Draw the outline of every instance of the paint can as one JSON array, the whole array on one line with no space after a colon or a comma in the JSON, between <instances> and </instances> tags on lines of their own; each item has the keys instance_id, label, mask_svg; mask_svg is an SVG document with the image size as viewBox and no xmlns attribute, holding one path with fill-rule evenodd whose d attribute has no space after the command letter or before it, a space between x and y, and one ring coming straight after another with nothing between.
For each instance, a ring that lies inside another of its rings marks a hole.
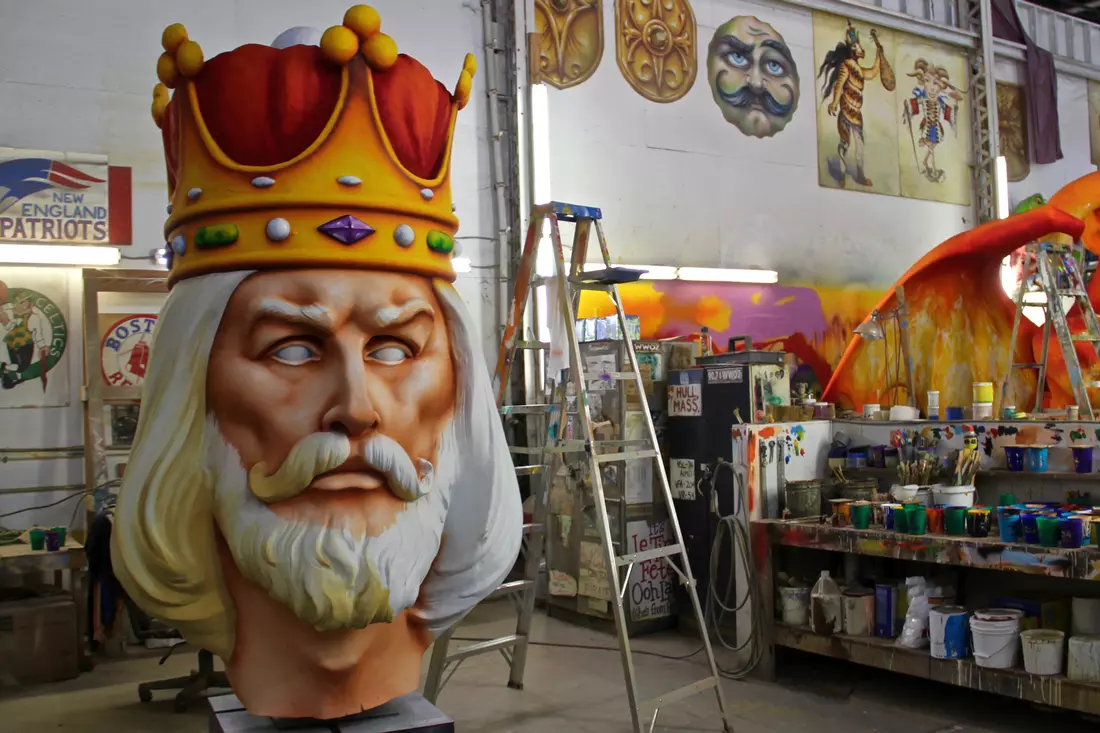
<instances>
[{"instance_id":1,"label":"paint can","mask_svg":"<svg viewBox=\"0 0 1100 733\"><path fill-rule=\"evenodd\" d=\"M1068 656L1067 675L1070 680L1095 683L1100 683L1100 636L1087 635L1089 636L1074 636L1070 638Z\"/></svg>"},{"instance_id":2,"label":"paint can","mask_svg":"<svg viewBox=\"0 0 1100 733\"><path fill-rule=\"evenodd\" d=\"M873 420L881 409L880 404L872 403L864 403L863 408L863 417L869 420Z\"/></svg>"},{"instance_id":3,"label":"paint can","mask_svg":"<svg viewBox=\"0 0 1100 733\"><path fill-rule=\"evenodd\" d=\"M805 481L787 481L785 492L785 504L792 519L815 517L821 516L821 494L822 480L807 480Z\"/></svg>"},{"instance_id":4,"label":"paint can","mask_svg":"<svg viewBox=\"0 0 1100 733\"><path fill-rule=\"evenodd\" d=\"M928 391L926 394L927 399L926 404L926 413L929 420L939 420L940 402L940 395L939 391Z\"/></svg>"},{"instance_id":5,"label":"paint can","mask_svg":"<svg viewBox=\"0 0 1100 733\"><path fill-rule=\"evenodd\" d=\"M1051 676L1060 674L1062 670L1065 639L1065 633L1059 630L1043 628L1023 631L1020 635L1023 652L1025 671L1033 675Z\"/></svg>"},{"instance_id":6,"label":"paint can","mask_svg":"<svg viewBox=\"0 0 1100 733\"><path fill-rule=\"evenodd\" d=\"M862 637L871 637L875 619L875 592L868 589L847 590L843 594L844 633L849 636Z\"/></svg>"},{"instance_id":7,"label":"paint can","mask_svg":"<svg viewBox=\"0 0 1100 733\"><path fill-rule=\"evenodd\" d=\"M781 607L781 616L783 623L789 626L802 627L807 626L808 620L810 597L810 587L780 587Z\"/></svg>"},{"instance_id":8,"label":"paint can","mask_svg":"<svg viewBox=\"0 0 1100 733\"><path fill-rule=\"evenodd\" d=\"M931 657L939 659L961 659L970 655L969 632L969 615L965 608L957 606L938 606L931 609L929 617L929 633L931 645Z\"/></svg>"},{"instance_id":9,"label":"paint can","mask_svg":"<svg viewBox=\"0 0 1100 733\"><path fill-rule=\"evenodd\" d=\"M878 483L877 479L863 479L845 482L841 487L841 496L852 501L872 501L878 487Z\"/></svg>"},{"instance_id":10,"label":"paint can","mask_svg":"<svg viewBox=\"0 0 1100 733\"><path fill-rule=\"evenodd\" d=\"M962 406L948 406L946 409L946 419L950 421L960 421L964 419L964 414Z\"/></svg>"},{"instance_id":11,"label":"paint can","mask_svg":"<svg viewBox=\"0 0 1100 733\"><path fill-rule=\"evenodd\" d=\"M973 382L972 389L972 403L992 403L994 400L994 387L992 382Z\"/></svg>"},{"instance_id":12,"label":"paint can","mask_svg":"<svg viewBox=\"0 0 1100 733\"><path fill-rule=\"evenodd\" d=\"M1100 599L1094 598L1076 598L1072 598L1071 629L1072 636L1100 636Z\"/></svg>"},{"instance_id":13,"label":"paint can","mask_svg":"<svg viewBox=\"0 0 1100 733\"><path fill-rule=\"evenodd\" d=\"M888 583L876 584L875 591L875 636L886 638L896 637L898 633L898 589L896 584Z\"/></svg>"},{"instance_id":14,"label":"paint can","mask_svg":"<svg viewBox=\"0 0 1100 733\"><path fill-rule=\"evenodd\" d=\"M989 621L980 619L977 612L970 623L973 641L973 655L978 666L989 668L1004 669L1014 667L1018 661L1020 645L1019 640L1020 617Z\"/></svg>"},{"instance_id":15,"label":"paint can","mask_svg":"<svg viewBox=\"0 0 1100 733\"><path fill-rule=\"evenodd\" d=\"M983 419L992 419L993 415L993 402L977 402L972 403L971 410L972 419L978 420Z\"/></svg>"}]
</instances>

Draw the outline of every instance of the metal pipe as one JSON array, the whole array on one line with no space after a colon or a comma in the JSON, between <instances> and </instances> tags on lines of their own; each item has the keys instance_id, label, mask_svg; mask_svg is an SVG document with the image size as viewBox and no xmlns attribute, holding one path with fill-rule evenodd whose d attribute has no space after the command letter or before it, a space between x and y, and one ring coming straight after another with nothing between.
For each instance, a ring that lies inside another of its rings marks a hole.
<instances>
[{"instance_id":1,"label":"metal pipe","mask_svg":"<svg viewBox=\"0 0 1100 733\"><path fill-rule=\"evenodd\" d=\"M32 487L0 488L0 496L11 494L44 493L58 492L67 493L71 493L82 492L86 490L86 486L82 483L75 485L52 486Z\"/></svg>"}]
</instances>

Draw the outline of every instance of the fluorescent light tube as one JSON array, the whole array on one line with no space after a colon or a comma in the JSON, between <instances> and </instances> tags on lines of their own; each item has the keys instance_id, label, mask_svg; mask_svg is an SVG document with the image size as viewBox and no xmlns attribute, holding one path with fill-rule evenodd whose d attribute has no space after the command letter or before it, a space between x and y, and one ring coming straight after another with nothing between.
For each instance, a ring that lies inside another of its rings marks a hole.
<instances>
[{"instance_id":1,"label":"fluorescent light tube","mask_svg":"<svg viewBox=\"0 0 1100 733\"><path fill-rule=\"evenodd\" d=\"M711 268L683 267L678 270L679 279L689 281L704 281L742 283L773 284L778 282L778 273L773 270L750 269Z\"/></svg>"},{"instance_id":2,"label":"fluorescent light tube","mask_svg":"<svg viewBox=\"0 0 1100 733\"><path fill-rule=\"evenodd\" d=\"M452 265L456 273L463 274L472 272L472 263L470 259L465 257L456 257L452 259Z\"/></svg>"},{"instance_id":3,"label":"fluorescent light tube","mask_svg":"<svg viewBox=\"0 0 1100 733\"><path fill-rule=\"evenodd\" d=\"M97 266L108 266L120 264L121 256L120 251L113 247L31 244L0 244L0 263L55 265Z\"/></svg>"}]
</instances>

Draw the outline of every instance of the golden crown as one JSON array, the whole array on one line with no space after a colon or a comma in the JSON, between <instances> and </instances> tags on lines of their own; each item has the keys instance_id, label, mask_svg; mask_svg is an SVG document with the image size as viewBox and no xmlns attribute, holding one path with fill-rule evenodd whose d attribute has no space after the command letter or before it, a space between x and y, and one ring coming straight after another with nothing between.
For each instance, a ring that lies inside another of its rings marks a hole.
<instances>
[{"instance_id":1,"label":"golden crown","mask_svg":"<svg viewBox=\"0 0 1100 733\"><path fill-rule=\"evenodd\" d=\"M449 93L419 62L399 53L395 42L381 31L380 15L370 6L356 5L345 14L342 25L328 28L318 46L299 45L281 49L249 44L208 60L180 23L164 30L151 113L163 133L171 201L166 224L171 282L212 272L293 267L340 267L397 270L453 280L454 236L458 226L450 189L450 157L457 112L468 104L477 60L467 54L455 91Z\"/></svg>"}]
</instances>

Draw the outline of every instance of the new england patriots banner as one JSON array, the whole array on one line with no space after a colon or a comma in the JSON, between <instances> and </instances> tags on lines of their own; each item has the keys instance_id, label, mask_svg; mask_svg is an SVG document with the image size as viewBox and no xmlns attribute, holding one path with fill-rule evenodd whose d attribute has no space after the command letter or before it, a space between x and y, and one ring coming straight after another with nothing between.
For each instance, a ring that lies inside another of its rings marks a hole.
<instances>
[{"instance_id":1,"label":"new england patriots banner","mask_svg":"<svg viewBox=\"0 0 1100 733\"><path fill-rule=\"evenodd\" d=\"M0 147L0 241L87 244L106 244L110 242L109 220L108 165L106 156L51 152Z\"/></svg>"}]
</instances>

